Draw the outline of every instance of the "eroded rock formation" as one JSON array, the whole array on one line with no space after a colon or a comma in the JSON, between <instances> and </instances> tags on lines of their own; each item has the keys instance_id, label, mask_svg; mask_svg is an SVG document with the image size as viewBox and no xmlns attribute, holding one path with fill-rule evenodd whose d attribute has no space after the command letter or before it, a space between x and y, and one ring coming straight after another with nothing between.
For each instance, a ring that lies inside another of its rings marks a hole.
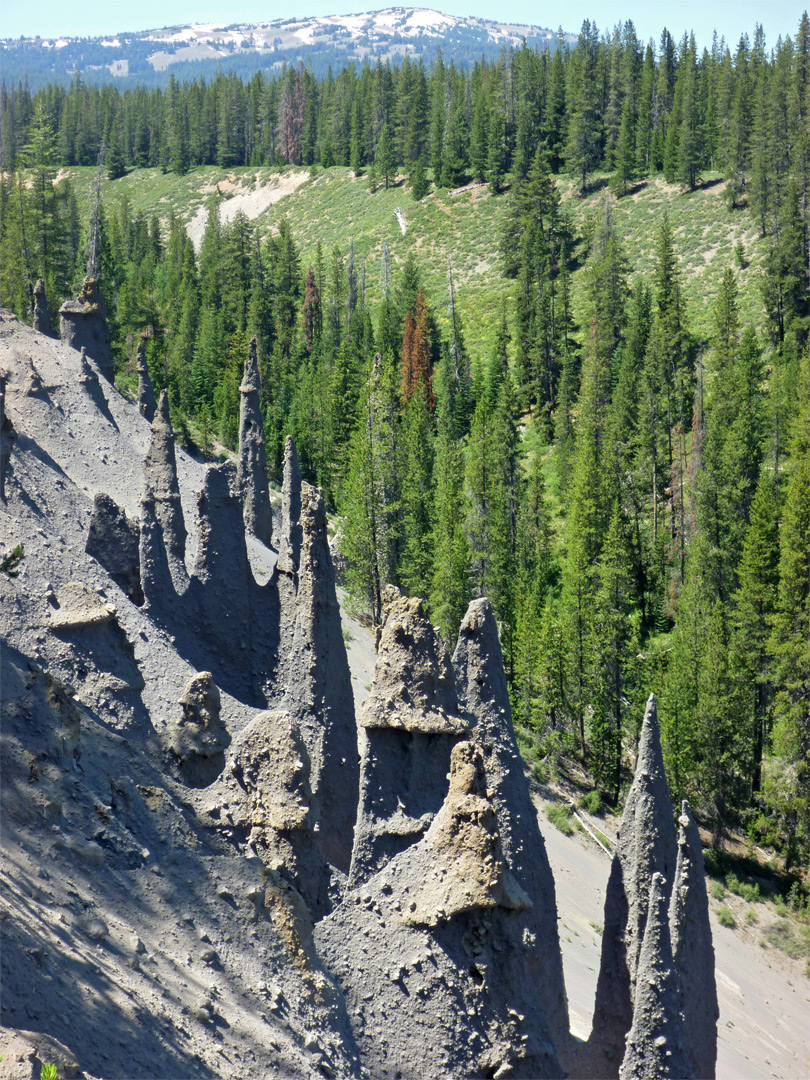
<instances>
[{"instance_id":1,"label":"eroded rock formation","mask_svg":"<svg viewBox=\"0 0 810 1080\"><path fill-rule=\"evenodd\" d=\"M40 277L34 285L33 294L33 329L49 337L54 337L49 307L45 291L44 281Z\"/></svg>"},{"instance_id":2,"label":"eroded rock formation","mask_svg":"<svg viewBox=\"0 0 810 1080\"><path fill-rule=\"evenodd\" d=\"M640 737L633 784L626 800L606 893L602 957L597 987L593 1027L589 1043L593 1056L594 1075L598 1077L616 1076L624 1053L625 1037L632 1023L634 994L639 953L643 941L653 874L660 873L670 889L675 870L676 846L671 799L663 761L655 697L651 695L647 704Z\"/></svg>"},{"instance_id":3,"label":"eroded rock formation","mask_svg":"<svg viewBox=\"0 0 810 1080\"><path fill-rule=\"evenodd\" d=\"M6 371L0 371L0 500L6 501L6 476L15 439L15 430L11 420L6 411L6 393L7 375Z\"/></svg>"},{"instance_id":4,"label":"eroded rock formation","mask_svg":"<svg viewBox=\"0 0 810 1080\"><path fill-rule=\"evenodd\" d=\"M241 394L238 457L238 482L243 502L245 527L269 548L272 540L272 512L269 496L269 485L263 421L261 409L261 385L258 364L257 342L254 336L251 340L240 390Z\"/></svg>"},{"instance_id":5,"label":"eroded rock formation","mask_svg":"<svg viewBox=\"0 0 810 1080\"><path fill-rule=\"evenodd\" d=\"M716 1071L718 1006L714 954L710 924L702 845L698 829L690 810L688 802L684 799L679 819L678 854L669 910L669 925L674 966L679 976L681 1010L687 1034L686 1049L693 1075L701 1080L714 1077Z\"/></svg>"},{"instance_id":6,"label":"eroded rock formation","mask_svg":"<svg viewBox=\"0 0 810 1080\"><path fill-rule=\"evenodd\" d=\"M644 933L637 960L632 1027L627 1035L626 1048L619 1074L620 1080L688 1080L694 1076L687 1054L683 1021L680 1011L680 986L672 955L667 914L669 887L662 875L655 871L650 884L649 897L644 923Z\"/></svg>"},{"instance_id":7,"label":"eroded rock formation","mask_svg":"<svg viewBox=\"0 0 810 1080\"><path fill-rule=\"evenodd\" d=\"M151 538L153 518L160 531L169 572L177 588L181 590L187 585L185 554L187 534L182 510L177 472L174 434L171 423L167 391L163 389L151 429L151 439L145 463L143 491L141 497L142 524L141 535L150 534L149 539L157 541L157 537ZM166 586L160 574L151 590L151 575L144 576L142 567L144 595L149 599L150 593L159 594Z\"/></svg>"},{"instance_id":8,"label":"eroded rock formation","mask_svg":"<svg viewBox=\"0 0 810 1080\"><path fill-rule=\"evenodd\" d=\"M356 817L359 773L356 726L350 675L343 638L328 540L323 495L320 489L302 483L300 521L302 538L293 637L286 682L285 706L298 722L310 756L312 789L319 806L320 822L318 841L325 859L344 872L348 872L351 859L353 831Z\"/></svg>"},{"instance_id":9,"label":"eroded rock formation","mask_svg":"<svg viewBox=\"0 0 810 1080\"><path fill-rule=\"evenodd\" d=\"M114 366L111 348L111 340L107 317L106 305L96 279L88 277L84 279L80 294L76 300L65 301L60 309L60 339L67 345L77 350L85 347L89 356L97 363L102 373L109 382L114 382Z\"/></svg>"},{"instance_id":10,"label":"eroded rock formation","mask_svg":"<svg viewBox=\"0 0 810 1080\"><path fill-rule=\"evenodd\" d=\"M361 758L359 806L350 878L355 887L378 871L395 855L418 840L430 826L447 793L447 774L453 745L469 731L469 721L459 713L452 665L436 629L431 625L420 599L407 599L389 585L379 634L375 674L371 692L357 715Z\"/></svg>"},{"instance_id":11,"label":"eroded rock formation","mask_svg":"<svg viewBox=\"0 0 810 1080\"><path fill-rule=\"evenodd\" d=\"M137 521L129 518L110 496L104 493L97 493L94 498L89 530L85 550L105 568L112 578L135 604L143 603L140 575L140 529Z\"/></svg>"},{"instance_id":12,"label":"eroded rock formation","mask_svg":"<svg viewBox=\"0 0 810 1080\"><path fill-rule=\"evenodd\" d=\"M180 773L185 783L193 787L206 787L221 773L225 763L224 752L231 742L231 737L221 717L221 696L210 672L200 672L189 681L179 702L181 712L177 720L170 723L167 732L167 745L177 762Z\"/></svg>"},{"instance_id":13,"label":"eroded rock formation","mask_svg":"<svg viewBox=\"0 0 810 1080\"><path fill-rule=\"evenodd\" d=\"M301 477L296 446L291 436L287 436L285 443L285 454L283 475L281 535L279 542L278 568L280 572L293 576L297 573L300 559L301 537L300 515L301 509Z\"/></svg>"},{"instance_id":14,"label":"eroded rock formation","mask_svg":"<svg viewBox=\"0 0 810 1080\"><path fill-rule=\"evenodd\" d=\"M139 341L136 360L138 376L138 408L141 415L151 423L154 419L157 409L157 404L149 370L143 341Z\"/></svg>"},{"instance_id":15,"label":"eroded rock formation","mask_svg":"<svg viewBox=\"0 0 810 1080\"><path fill-rule=\"evenodd\" d=\"M14 415L30 448L35 430L48 445L21 458L16 481L26 497L0 507L8 537L26 537L26 563L19 579L2 573L3 817L12 824L11 918L4 920L4 1017L20 1004L97 1075L126 1075L135 1052L144 1075L336 1077L341 1080L594 1077L713 1076L716 1050L716 994L699 835L684 805L677 846L653 700L648 704L608 892L594 1034L582 1055L569 1034L553 879L515 738L496 621L487 600L474 600L463 621L452 662L421 601L387 587L371 694L355 713L322 492L301 482L293 441L287 442L278 561L246 535L245 494L252 459L205 468L175 448L165 393L155 411L139 500L139 483L119 466L105 494L98 488L103 463L143 453L143 419L95 375L95 360L58 348L25 329L48 387L36 397L21 394L29 349L14 356ZM80 964L97 985L91 1008L62 1018ZM123 1049L97 1033L129 1028L132 999L150 1003ZM73 455L65 425L76 411L95 439ZM51 909L64 913L57 935L43 946L31 938L32 911L40 934ZM198 510L189 545L181 495L191 508ZM255 393L249 357L243 402ZM32 962L49 977L32 981Z\"/></svg>"},{"instance_id":16,"label":"eroded rock formation","mask_svg":"<svg viewBox=\"0 0 810 1080\"><path fill-rule=\"evenodd\" d=\"M470 604L460 627L458 641L453 657L456 685L462 706L475 720L474 737L482 752L504 853L530 903L523 919L527 939L534 943L528 954L538 996L561 1057L567 1058L568 1014L559 942L556 931L556 901L553 877L515 739L511 709L497 625L490 601L480 597Z\"/></svg>"}]
</instances>

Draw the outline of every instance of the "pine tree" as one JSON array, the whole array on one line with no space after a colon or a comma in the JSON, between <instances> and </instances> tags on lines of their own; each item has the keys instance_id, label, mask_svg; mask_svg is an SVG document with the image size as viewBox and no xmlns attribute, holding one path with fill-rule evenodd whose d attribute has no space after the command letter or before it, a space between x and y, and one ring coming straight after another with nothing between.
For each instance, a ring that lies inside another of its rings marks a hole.
<instances>
[{"instance_id":1,"label":"pine tree","mask_svg":"<svg viewBox=\"0 0 810 1080\"><path fill-rule=\"evenodd\" d=\"M389 185L396 172L396 166L393 137L387 120L383 125L375 155L375 164L378 177L383 181L385 190L388 190Z\"/></svg>"},{"instance_id":2,"label":"pine tree","mask_svg":"<svg viewBox=\"0 0 810 1080\"><path fill-rule=\"evenodd\" d=\"M425 386L421 383L403 409L400 436L400 454L401 554L398 570L404 588L409 595L429 599L432 580L434 561L432 545L433 537L433 437L431 415Z\"/></svg>"},{"instance_id":3,"label":"pine tree","mask_svg":"<svg viewBox=\"0 0 810 1080\"><path fill-rule=\"evenodd\" d=\"M382 357L377 353L359 408L358 420L350 440L348 452L348 469L343 486L342 503L344 510L343 549L348 559L347 590L354 605L369 614L375 624L379 623L382 610L382 590L387 583L396 583L396 569L392 556L395 546L395 519L398 512L396 465L396 432L394 412Z\"/></svg>"},{"instance_id":4,"label":"pine tree","mask_svg":"<svg viewBox=\"0 0 810 1080\"><path fill-rule=\"evenodd\" d=\"M770 628L776 604L779 573L778 506L773 478L768 472L763 472L753 501L738 571L739 586L735 598L733 649L734 665L745 685L749 688L748 713L751 720L751 738L753 767L751 782L752 796L761 790L763 760L769 711L773 693L769 649Z\"/></svg>"},{"instance_id":5,"label":"pine tree","mask_svg":"<svg viewBox=\"0 0 810 1080\"><path fill-rule=\"evenodd\" d=\"M446 430L440 430L436 448L434 475L435 490L434 567L430 606L432 620L440 627L445 641L449 644L455 642L460 624L472 594L470 579L470 558L465 527L464 464L460 447Z\"/></svg>"}]
</instances>

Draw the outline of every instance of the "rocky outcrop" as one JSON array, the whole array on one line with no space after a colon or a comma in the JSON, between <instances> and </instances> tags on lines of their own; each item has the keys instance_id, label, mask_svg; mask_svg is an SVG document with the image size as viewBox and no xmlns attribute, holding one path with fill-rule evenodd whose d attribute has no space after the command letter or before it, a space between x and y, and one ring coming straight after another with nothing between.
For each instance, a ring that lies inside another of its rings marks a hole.
<instances>
[{"instance_id":1,"label":"rocky outcrop","mask_svg":"<svg viewBox=\"0 0 810 1080\"><path fill-rule=\"evenodd\" d=\"M54 337L51 320L50 311L45 291L44 279L38 278L34 286L33 293L33 329L49 337Z\"/></svg>"},{"instance_id":2,"label":"rocky outcrop","mask_svg":"<svg viewBox=\"0 0 810 1080\"><path fill-rule=\"evenodd\" d=\"M134 603L140 604L144 601L141 587L139 545L140 541L140 529L137 521L131 520L109 495L99 492L94 498L89 530L85 551L99 562L107 571L116 583Z\"/></svg>"},{"instance_id":3,"label":"rocky outcrop","mask_svg":"<svg viewBox=\"0 0 810 1080\"><path fill-rule=\"evenodd\" d=\"M563 1076L529 974L521 917L531 905L505 860L480 750L468 741L453 746L447 795L427 833L345 897L339 908L314 928L315 943L328 969L338 981L354 1017L362 1058L370 1076L384 1080L400 1077L556 1077Z\"/></svg>"},{"instance_id":4,"label":"rocky outcrop","mask_svg":"<svg viewBox=\"0 0 810 1080\"><path fill-rule=\"evenodd\" d=\"M344 872L348 871L351 857L353 832L357 811L357 795L359 772L354 702L328 543L323 495L320 489L302 483L300 518L302 541L291 652L286 680L285 706L298 722L311 760L311 784L320 817L318 840L324 858Z\"/></svg>"},{"instance_id":5,"label":"rocky outcrop","mask_svg":"<svg viewBox=\"0 0 810 1080\"><path fill-rule=\"evenodd\" d=\"M117 610L115 606L103 601L99 595L82 582L69 582L58 590L56 605L50 616L50 627L56 631L63 631L103 625L115 621L117 616Z\"/></svg>"},{"instance_id":6,"label":"rocky outcrop","mask_svg":"<svg viewBox=\"0 0 810 1080\"><path fill-rule=\"evenodd\" d=\"M560 948L556 927L556 898L553 877L515 738L509 697L497 625L490 601L481 597L471 602L461 624L453 661L456 686L461 707L474 719L473 736L481 750L504 853L521 888L530 899L530 909L524 916L526 933L536 944L528 954L533 979L548 1023L553 1031L559 1054L565 1058L568 1035L568 1012Z\"/></svg>"},{"instance_id":7,"label":"rocky outcrop","mask_svg":"<svg viewBox=\"0 0 810 1080\"><path fill-rule=\"evenodd\" d=\"M620 1080L688 1080L695 1076L688 1059L683 1022L680 1011L680 991L678 975L674 965L668 923L668 884L659 872L652 874L642 942L638 954L632 1026L627 1037L626 1049L619 1073Z\"/></svg>"},{"instance_id":8,"label":"rocky outcrop","mask_svg":"<svg viewBox=\"0 0 810 1080\"><path fill-rule=\"evenodd\" d=\"M669 927L674 965L680 980L680 1007L687 1036L686 1048L693 1075L701 1080L713 1080L716 1074L718 1005L714 957L702 847L699 831L687 803L684 799L679 819L678 854L669 910Z\"/></svg>"},{"instance_id":9,"label":"rocky outcrop","mask_svg":"<svg viewBox=\"0 0 810 1080\"><path fill-rule=\"evenodd\" d=\"M138 407L140 414L152 424L157 410L157 404L150 375L143 340L138 343L137 356L138 388Z\"/></svg>"},{"instance_id":10,"label":"rocky outcrop","mask_svg":"<svg viewBox=\"0 0 810 1080\"><path fill-rule=\"evenodd\" d=\"M141 496L142 534L150 531L149 521L154 518L159 528L165 549L166 561L177 592L183 591L187 586L187 573L185 564L186 530L182 509L177 472L174 434L171 423L167 391L163 389L151 428L151 439L145 462L143 491ZM149 599L149 592L142 565L142 576L144 583L144 593Z\"/></svg>"},{"instance_id":11,"label":"rocky outcrop","mask_svg":"<svg viewBox=\"0 0 810 1080\"><path fill-rule=\"evenodd\" d=\"M233 668L233 687L239 686L247 700L255 700L255 694L251 651L253 582L246 546L241 503L235 467L230 461L207 469L203 488L197 495L197 533L198 547L190 594L191 605L196 621L196 632L214 653L219 666Z\"/></svg>"},{"instance_id":12,"label":"rocky outcrop","mask_svg":"<svg viewBox=\"0 0 810 1080\"><path fill-rule=\"evenodd\" d=\"M88 277L84 279L81 291L77 299L65 302L60 309L60 339L67 345L77 350L85 347L89 356L96 362L105 378L112 383L114 376L114 366L111 348L111 340L107 317L106 304L95 279Z\"/></svg>"},{"instance_id":13,"label":"rocky outcrop","mask_svg":"<svg viewBox=\"0 0 810 1080\"><path fill-rule=\"evenodd\" d=\"M222 771L225 765L224 752L231 742L231 738L221 717L221 696L210 672L202 672L192 677L178 703L181 710L181 716L167 727L166 743L177 764L178 771L184 783L191 787L205 787L212 783Z\"/></svg>"},{"instance_id":14,"label":"rocky outcrop","mask_svg":"<svg viewBox=\"0 0 810 1080\"><path fill-rule=\"evenodd\" d=\"M459 713L452 665L436 629L431 625L420 599L403 597L390 585L386 591L373 685L358 715L361 758L360 796L350 878L354 887L377 872L395 855L422 838L447 794L447 777L452 746L469 731L469 722Z\"/></svg>"},{"instance_id":15,"label":"rocky outcrop","mask_svg":"<svg viewBox=\"0 0 810 1080\"><path fill-rule=\"evenodd\" d=\"M460 742L452 748L448 794L429 831L429 846L434 856L431 877L421 882L415 882L414 899L402 916L407 923L435 926L465 912L503 907L510 910L525 911L531 907L531 901L510 871L503 852L496 811L489 797L484 766L478 746L470 742Z\"/></svg>"},{"instance_id":16,"label":"rocky outcrop","mask_svg":"<svg viewBox=\"0 0 810 1080\"><path fill-rule=\"evenodd\" d=\"M310 759L296 720L285 710L260 712L235 739L226 772L233 779L225 799L218 791L216 798L231 823L242 826L248 833L247 843L270 869L288 881L300 894L313 918L321 918L330 910L329 889L331 872L318 847L315 830L317 820L310 780Z\"/></svg>"},{"instance_id":17,"label":"rocky outcrop","mask_svg":"<svg viewBox=\"0 0 810 1080\"><path fill-rule=\"evenodd\" d=\"M647 704L640 737L634 778L624 809L606 894L602 955L596 994L593 1029L589 1042L596 1077L616 1076L624 1051L625 1037L633 1021L633 1005L639 954L644 936L652 878L659 872L669 888L675 872L676 846L672 804L663 761L655 697L651 695Z\"/></svg>"},{"instance_id":18,"label":"rocky outcrop","mask_svg":"<svg viewBox=\"0 0 810 1080\"><path fill-rule=\"evenodd\" d=\"M285 451L282 494L282 507L281 534L278 546L278 568L281 573L293 576L297 574L300 556L301 540L300 514L301 510L301 476L296 447L293 438L288 435L285 441Z\"/></svg>"},{"instance_id":19,"label":"rocky outcrop","mask_svg":"<svg viewBox=\"0 0 810 1080\"><path fill-rule=\"evenodd\" d=\"M25 387L22 392L24 397L37 397L44 394L45 389L39 372L30 357L26 378Z\"/></svg>"},{"instance_id":20,"label":"rocky outcrop","mask_svg":"<svg viewBox=\"0 0 810 1080\"><path fill-rule=\"evenodd\" d=\"M6 372L0 370L0 501L6 502L6 476L16 435L15 430L10 418L7 414L5 409L7 376Z\"/></svg>"},{"instance_id":21,"label":"rocky outcrop","mask_svg":"<svg viewBox=\"0 0 810 1080\"><path fill-rule=\"evenodd\" d=\"M258 367L257 342L255 336L251 340L240 390L241 395L238 458L238 485L242 496L245 527L269 548L272 541L272 510L270 504L268 474L261 400L261 385Z\"/></svg>"}]
</instances>

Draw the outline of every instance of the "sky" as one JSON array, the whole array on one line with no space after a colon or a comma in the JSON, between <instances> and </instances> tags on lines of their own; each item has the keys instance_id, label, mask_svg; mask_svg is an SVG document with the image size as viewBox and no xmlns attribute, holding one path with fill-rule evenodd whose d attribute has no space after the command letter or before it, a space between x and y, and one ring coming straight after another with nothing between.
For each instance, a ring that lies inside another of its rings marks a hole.
<instances>
[{"instance_id":1,"label":"sky","mask_svg":"<svg viewBox=\"0 0 810 1080\"><path fill-rule=\"evenodd\" d=\"M773 46L779 36L795 35L802 12L809 5L798 0L664 0L566 0L560 3L541 0L447 0L433 3L426 0L420 5L455 15L472 15L504 22L528 23L577 33L585 17L595 21L600 30L631 19L642 42L652 37L657 41L665 25L677 41L684 31L694 31L699 49L710 45L714 29L733 46L744 31L752 40L756 22L763 24L767 47ZM78 5L59 0L38 0L29 4L0 0L0 37L39 36L98 36L192 22L260 22L283 18L355 13L392 6L381 0L277 0L276 4L258 0L140 0L124 3L119 0L84 0Z\"/></svg>"}]
</instances>

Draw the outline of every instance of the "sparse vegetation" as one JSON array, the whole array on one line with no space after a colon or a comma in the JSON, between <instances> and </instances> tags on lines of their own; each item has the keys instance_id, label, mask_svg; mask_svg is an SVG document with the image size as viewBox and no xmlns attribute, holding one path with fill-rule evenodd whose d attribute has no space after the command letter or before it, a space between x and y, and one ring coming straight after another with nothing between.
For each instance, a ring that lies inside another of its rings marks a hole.
<instances>
[{"instance_id":1,"label":"sparse vegetation","mask_svg":"<svg viewBox=\"0 0 810 1080\"><path fill-rule=\"evenodd\" d=\"M729 928L735 928L737 924L735 919L731 911L726 905L717 909L717 917L721 926Z\"/></svg>"},{"instance_id":2,"label":"sparse vegetation","mask_svg":"<svg viewBox=\"0 0 810 1080\"><path fill-rule=\"evenodd\" d=\"M551 803L546 806L546 814L549 820L566 836L571 836L575 834L575 829L571 819L571 812L570 808L561 803Z\"/></svg>"},{"instance_id":3,"label":"sparse vegetation","mask_svg":"<svg viewBox=\"0 0 810 1080\"><path fill-rule=\"evenodd\" d=\"M10 577L17 577L19 574L20 566L24 557L24 549L22 545L18 544L13 548L11 552L0 561L0 571L5 573Z\"/></svg>"},{"instance_id":4,"label":"sparse vegetation","mask_svg":"<svg viewBox=\"0 0 810 1080\"><path fill-rule=\"evenodd\" d=\"M711 892L712 898L718 901L722 901L726 895L726 889L722 882L718 881L714 881L711 886Z\"/></svg>"},{"instance_id":5,"label":"sparse vegetation","mask_svg":"<svg viewBox=\"0 0 810 1080\"><path fill-rule=\"evenodd\" d=\"M600 791L596 789L585 794L579 801L579 807L592 815L597 815L601 813L602 809L602 800Z\"/></svg>"}]
</instances>

